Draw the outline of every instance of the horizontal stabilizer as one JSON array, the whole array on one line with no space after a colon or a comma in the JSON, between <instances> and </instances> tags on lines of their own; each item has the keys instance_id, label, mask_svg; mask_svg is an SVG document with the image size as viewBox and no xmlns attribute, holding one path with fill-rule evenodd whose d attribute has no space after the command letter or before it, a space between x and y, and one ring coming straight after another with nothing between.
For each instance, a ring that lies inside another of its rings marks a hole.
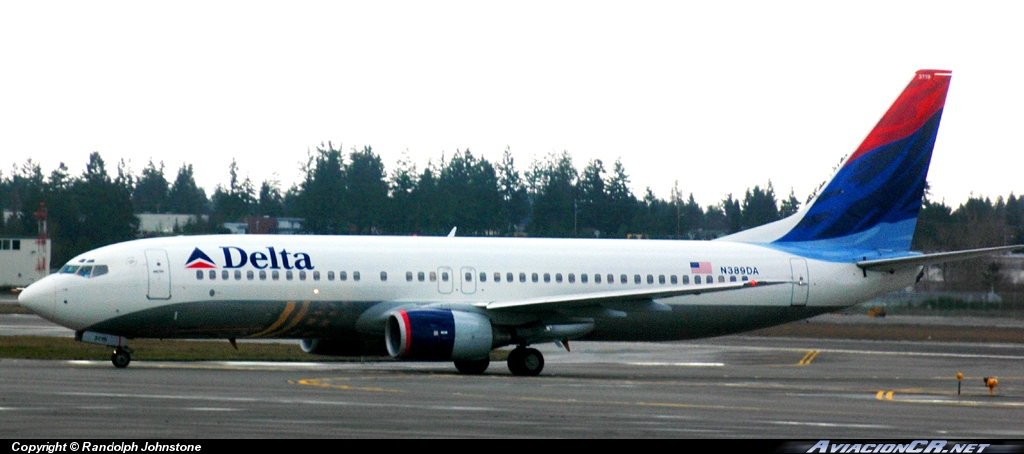
<instances>
[{"instance_id":1,"label":"horizontal stabilizer","mask_svg":"<svg viewBox=\"0 0 1024 454\"><path fill-rule=\"evenodd\" d=\"M598 292L579 294L556 295L509 301L500 301L474 304L490 310L541 309L549 309L554 310L575 308L592 305L648 302L657 299L688 295L736 290L748 288L788 283L793 283L787 280L759 280L753 281L723 283L704 285L693 285L685 287L679 287L648 289L636 289ZM644 308L649 310L650 304L644 304Z\"/></svg>"},{"instance_id":2,"label":"horizontal stabilizer","mask_svg":"<svg viewBox=\"0 0 1024 454\"><path fill-rule=\"evenodd\" d=\"M886 259L869 260L858 262L857 266L868 271L889 271L943 263L987 256L1024 248L1024 245L1015 245L1013 246L1006 246L976 249L949 252L935 253Z\"/></svg>"}]
</instances>

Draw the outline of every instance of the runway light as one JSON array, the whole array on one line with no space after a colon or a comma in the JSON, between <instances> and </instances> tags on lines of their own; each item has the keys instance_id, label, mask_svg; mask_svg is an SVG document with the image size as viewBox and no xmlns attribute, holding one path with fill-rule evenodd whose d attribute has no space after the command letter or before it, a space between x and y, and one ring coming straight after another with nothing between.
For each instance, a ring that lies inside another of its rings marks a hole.
<instances>
[{"instance_id":1,"label":"runway light","mask_svg":"<svg viewBox=\"0 0 1024 454\"><path fill-rule=\"evenodd\" d=\"M994 388L998 385L998 381L996 378L992 377L984 377L983 380L985 384L989 389L990 395L993 395L994 391Z\"/></svg>"},{"instance_id":2,"label":"runway light","mask_svg":"<svg viewBox=\"0 0 1024 454\"><path fill-rule=\"evenodd\" d=\"M961 382L962 384L963 374L960 372L958 372L956 376L957 376L958 384L958 395L961 395Z\"/></svg>"}]
</instances>

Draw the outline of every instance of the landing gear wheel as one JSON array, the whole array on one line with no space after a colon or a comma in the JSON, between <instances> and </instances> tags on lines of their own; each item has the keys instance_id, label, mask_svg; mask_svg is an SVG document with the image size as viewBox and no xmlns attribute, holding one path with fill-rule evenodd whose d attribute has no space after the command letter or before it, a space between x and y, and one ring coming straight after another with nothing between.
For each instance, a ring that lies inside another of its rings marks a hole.
<instances>
[{"instance_id":1,"label":"landing gear wheel","mask_svg":"<svg viewBox=\"0 0 1024 454\"><path fill-rule=\"evenodd\" d=\"M468 375L480 375L488 368L490 361L490 357L478 360L455 360L454 364L460 373Z\"/></svg>"},{"instance_id":2,"label":"landing gear wheel","mask_svg":"<svg viewBox=\"0 0 1024 454\"><path fill-rule=\"evenodd\" d=\"M126 368L129 364L131 360L130 354L126 350L117 349L111 356L111 360L113 364L116 368Z\"/></svg>"},{"instance_id":3,"label":"landing gear wheel","mask_svg":"<svg viewBox=\"0 0 1024 454\"><path fill-rule=\"evenodd\" d=\"M537 349L529 348L517 347L508 355L508 366L513 375L520 376L538 376L543 369L544 363L543 355Z\"/></svg>"}]
</instances>

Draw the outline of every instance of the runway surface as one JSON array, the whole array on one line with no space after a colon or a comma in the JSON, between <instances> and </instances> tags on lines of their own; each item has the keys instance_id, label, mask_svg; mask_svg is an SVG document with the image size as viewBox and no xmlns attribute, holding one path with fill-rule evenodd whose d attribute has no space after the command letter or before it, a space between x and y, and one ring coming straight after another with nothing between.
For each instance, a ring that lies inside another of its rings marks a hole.
<instances>
[{"instance_id":1,"label":"runway surface","mask_svg":"<svg viewBox=\"0 0 1024 454\"><path fill-rule=\"evenodd\" d=\"M79 362L0 359L0 426L6 438L21 438L366 437L651 437L808 439L1024 438L1024 345L953 344L855 341L732 336L700 341L664 343L572 343L572 354L551 345L540 346L547 364L541 377L512 377L504 363L493 362L484 376L462 376L449 363L316 363L133 362L127 370L114 369L109 362ZM981 381L984 376L998 376L999 384L992 397ZM957 394L956 372L963 372L962 395Z\"/></svg>"}]
</instances>

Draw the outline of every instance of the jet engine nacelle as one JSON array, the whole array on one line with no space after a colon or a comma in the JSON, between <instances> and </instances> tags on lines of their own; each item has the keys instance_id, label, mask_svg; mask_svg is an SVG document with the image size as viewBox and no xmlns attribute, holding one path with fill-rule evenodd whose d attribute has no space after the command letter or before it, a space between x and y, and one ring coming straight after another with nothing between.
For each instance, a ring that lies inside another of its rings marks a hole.
<instances>
[{"instance_id":1,"label":"jet engine nacelle","mask_svg":"<svg viewBox=\"0 0 1024 454\"><path fill-rule=\"evenodd\" d=\"M494 342L492 326L490 320L482 315L468 312L426 308L422 309L397 310L389 314L384 335L389 355L400 359L445 361L450 360L479 360L488 357Z\"/></svg>"}]
</instances>

